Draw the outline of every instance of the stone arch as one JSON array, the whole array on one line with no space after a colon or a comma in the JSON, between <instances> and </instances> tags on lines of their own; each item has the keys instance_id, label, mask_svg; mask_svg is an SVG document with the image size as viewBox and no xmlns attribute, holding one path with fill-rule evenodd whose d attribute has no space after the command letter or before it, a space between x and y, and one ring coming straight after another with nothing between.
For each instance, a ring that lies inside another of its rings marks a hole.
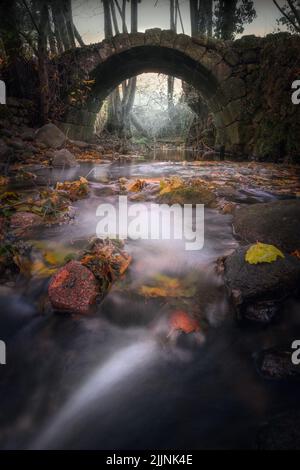
<instances>
[{"instance_id":1,"label":"stone arch","mask_svg":"<svg viewBox=\"0 0 300 470\"><path fill-rule=\"evenodd\" d=\"M64 93L67 101L67 110L59 124L72 137L83 139L89 139L93 132L96 116L106 96L122 81L136 75L147 72L159 72L178 77L195 87L200 92L214 116L214 120L217 131L217 143L232 148L239 143L239 133L236 124L239 120L241 111L240 100L244 94L243 83L234 75L234 68L239 62L238 54L233 50L230 43L203 37L192 38L183 34L177 34L169 30L151 29L144 33L120 34L109 40L105 40L100 43L75 49L64 54L59 58L58 63L60 69L70 77ZM86 83L94 83L88 90L85 100L79 104L70 102L73 87L77 86L79 82ZM237 131L232 132L234 125Z\"/></svg>"}]
</instances>

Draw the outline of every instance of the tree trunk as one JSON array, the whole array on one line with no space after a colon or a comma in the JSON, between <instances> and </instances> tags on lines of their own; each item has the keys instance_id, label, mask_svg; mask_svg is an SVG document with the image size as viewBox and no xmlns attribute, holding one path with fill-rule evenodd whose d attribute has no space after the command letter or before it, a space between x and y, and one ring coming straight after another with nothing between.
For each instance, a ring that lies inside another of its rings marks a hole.
<instances>
[{"instance_id":1,"label":"tree trunk","mask_svg":"<svg viewBox=\"0 0 300 470\"><path fill-rule=\"evenodd\" d=\"M122 83L122 97L121 99L119 87L114 90L109 97L108 108L108 117L106 127L109 132L115 132L121 137L128 137L130 133L130 120L129 118L134 102L136 87L136 77L134 77ZM127 33L126 18L126 0L122 0L122 8L117 0L102 0L104 8L104 21L105 37L109 38L113 36L113 28L118 35L120 29L118 25L115 8L116 6L120 15L122 24L122 31ZM139 0L131 0L131 32L137 32L138 28L138 6Z\"/></svg>"},{"instance_id":2,"label":"tree trunk","mask_svg":"<svg viewBox=\"0 0 300 470\"><path fill-rule=\"evenodd\" d=\"M198 8L198 0L190 0L190 8L191 28L191 36L194 37L198 34L198 17L199 13Z\"/></svg>"},{"instance_id":3,"label":"tree trunk","mask_svg":"<svg viewBox=\"0 0 300 470\"><path fill-rule=\"evenodd\" d=\"M47 4L47 33L49 44L50 49L52 56L56 55L57 53L57 49L56 45L55 36L52 30L51 20L50 16L50 12Z\"/></svg>"},{"instance_id":4,"label":"tree trunk","mask_svg":"<svg viewBox=\"0 0 300 470\"><path fill-rule=\"evenodd\" d=\"M168 76L167 84L168 90L167 92L168 106L169 117L171 118L174 107L174 77L170 76ZM170 30L176 33L177 31L177 0L175 3L175 0L170 0Z\"/></svg>"},{"instance_id":5,"label":"tree trunk","mask_svg":"<svg viewBox=\"0 0 300 470\"><path fill-rule=\"evenodd\" d=\"M219 0L219 33L220 37L224 40L229 40L233 39L233 35L235 28L235 16L237 5L237 0Z\"/></svg>"},{"instance_id":6,"label":"tree trunk","mask_svg":"<svg viewBox=\"0 0 300 470\"><path fill-rule=\"evenodd\" d=\"M46 2L42 0L40 4L40 17L38 37L38 62L39 84L40 108L40 117L42 125L48 121L50 96L49 95L49 83L47 65L48 54L47 53L47 31L48 11L48 7Z\"/></svg>"},{"instance_id":7,"label":"tree trunk","mask_svg":"<svg viewBox=\"0 0 300 470\"><path fill-rule=\"evenodd\" d=\"M81 36L73 22L74 32L75 38L78 42L81 47L85 46L85 44Z\"/></svg>"},{"instance_id":8,"label":"tree trunk","mask_svg":"<svg viewBox=\"0 0 300 470\"><path fill-rule=\"evenodd\" d=\"M72 12L72 7L71 0L63 0L62 3L62 11L63 11L67 34L68 36L68 41L71 48L75 48L76 47L75 40L74 30Z\"/></svg>"},{"instance_id":9,"label":"tree trunk","mask_svg":"<svg viewBox=\"0 0 300 470\"><path fill-rule=\"evenodd\" d=\"M116 15L115 5L113 0L110 3L112 18L113 23L115 32L115 34L119 34L119 30L118 23Z\"/></svg>"},{"instance_id":10,"label":"tree trunk","mask_svg":"<svg viewBox=\"0 0 300 470\"><path fill-rule=\"evenodd\" d=\"M61 0L53 0L52 5L52 9L55 27L55 31L59 32L58 33L59 39L62 45L64 50L67 50L71 48L71 45L69 39L68 31L66 25L64 13L62 7ZM58 36L57 38L57 42L58 40Z\"/></svg>"},{"instance_id":11,"label":"tree trunk","mask_svg":"<svg viewBox=\"0 0 300 470\"><path fill-rule=\"evenodd\" d=\"M138 30L138 0L131 0L131 31L132 33L136 33Z\"/></svg>"},{"instance_id":12,"label":"tree trunk","mask_svg":"<svg viewBox=\"0 0 300 470\"><path fill-rule=\"evenodd\" d=\"M206 31L208 36L211 37L212 37L213 31L213 0L206 0L206 6L205 10L206 14Z\"/></svg>"},{"instance_id":13,"label":"tree trunk","mask_svg":"<svg viewBox=\"0 0 300 470\"><path fill-rule=\"evenodd\" d=\"M102 0L104 9L104 24L105 38L108 39L112 38L113 36L112 22L111 18L110 7L110 0Z\"/></svg>"},{"instance_id":14,"label":"tree trunk","mask_svg":"<svg viewBox=\"0 0 300 470\"><path fill-rule=\"evenodd\" d=\"M59 16L57 6L55 1L54 0L51 4L51 8L53 21L54 25L54 30L56 41L57 49L59 54L63 53L64 51L64 45L62 39L62 33Z\"/></svg>"}]
</instances>

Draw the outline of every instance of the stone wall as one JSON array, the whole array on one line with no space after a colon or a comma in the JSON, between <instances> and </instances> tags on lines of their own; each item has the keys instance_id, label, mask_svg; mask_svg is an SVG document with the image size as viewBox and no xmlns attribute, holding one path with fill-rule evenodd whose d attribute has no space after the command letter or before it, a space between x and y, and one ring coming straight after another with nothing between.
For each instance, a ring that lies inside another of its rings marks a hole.
<instances>
[{"instance_id":1,"label":"stone wall","mask_svg":"<svg viewBox=\"0 0 300 470\"><path fill-rule=\"evenodd\" d=\"M269 35L263 38L252 36L245 36L235 41L219 41L202 36L195 38L158 29L153 29L142 33L117 35L111 40L70 51L61 56L56 64L61 72L65 85L62 89L67 111L57 123L69 135L84 139L91 137L96 116L103 100L113 88L126 78L148 71L166 73L182 78L198 90L212 112L216 129L216 146L224 145L228 151L241 156L253 155L265 158L276 158L283 154L295 157L299 156L299 108L291 103L291 85L293 80L299 78L299 63L300 37L284 33ZM79 101L74 99L78 93Z\"/></svg>"},{"instance_id":2,"label":"stone wall","mask_svg":"<svg viewBox=\"0 0 300 470\"><path fill-rule=\"evenodd\" d=\"M0 105L0 127L6 128L10 128L11 126L20 127L33 127L37 120L37 113L36 106L34 102L30 100L18 98L8 97L7 100L6 105Z\"/></svg>"},{"instance_id":3,"label":"stone wall","mask_svg":"<svg viewBox=\"0 0 300 470\"><path fill-rule=\"evenodd\" d=\"M58 72L58 80L57 89L61 91L57 98L57 103L53 103L51 119L71 138L88 140L93 136L94 124L101 105L108 94L124 79L145 72L158 72L177 76L197 89L212 114L216 130L216 146L225 146L227 151L241 157L254 156L266 159L279 159L287 156L295 159L299 158L300 105L293 105L291 99L292 92L291 87L293 81L300 78L300 36L286 33L279 33L260 38L253 36L245 36L235 41L219 41L202 36L195 38L158 29L152 29L142 33L116 35L113 39L69 51L52 61L50 68ZM36 109L31 101L9 98L6 106L0 106L0 121L7 119L15 125L33 126L36 121Z\"/></svg>"},{"instance_id":4,"label":"stone wall","mask_svg":"<svg viewBox=\"0 0 300 470\"><path fill-rule=\"evenodd\" d=\"M237 59L232 68L232 75L222 83L223 94L228 97L228 104L219 111L214 117L216 125L221 117L225 123L223 140L227 149L241 155L252 155L265 159L277 160L284 157L300 158L300 145L298 137L300 133L300 107L293 104L291 100L292 92L291 85L300 75L299 65L300 37L284 33L279 33L260 38L253 36L245 36L239 40L232 42L232 50ZM223 133L223 127L220 122L219 133ZM227 118L227 109L232 111ZM234 118L234 122L230 122Z\"/></svg>"}]
</instances>

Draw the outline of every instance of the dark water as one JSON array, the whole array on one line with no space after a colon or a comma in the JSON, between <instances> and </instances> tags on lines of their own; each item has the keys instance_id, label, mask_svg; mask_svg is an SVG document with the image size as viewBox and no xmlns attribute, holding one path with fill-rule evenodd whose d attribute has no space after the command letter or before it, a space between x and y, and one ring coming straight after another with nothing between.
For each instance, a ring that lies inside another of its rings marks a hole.
<instances>
[{"instance_id":1,"label":"dark water","mask_svg":"<svg viewBox=\"0 0 300 470\"><path fill-rule=\"evenodd\" d=\"M38 312L47 290L48 278L35 278L28 286L20 282L12 292L1 292L0 338L7 341L7 365L0 368L1 420L0 448L8 449L21 448L48 449L168 449L250 448L254 446L258 426L272 414L297 404L299 387L263 381L255 370L253 353L263 348L294 339L300 334L299 307L294 301L287 304L285 315L269 328L241 327L236 323L227 301L222 282L213 269L216 258L230 252L238 244L232 235L231 216L221 214L214 210L205 210L205 244L201 252L186 251L181 241L128 241L125 248L132 254L133 262L125 278L116 284L93 316L83 317ZM67 172L41 173L40 178L51 182L88 175L92 189L90 197L77 203L78 216L76 224L45 229L34 236L50 247L71 250L94 233L97 221L95 211L100 202L117 203L115 194L105 195L108 183L120 177L158 177L177 174L183 177L210 173L210 167L197 168L176 162L138 162L124 165L106 164L92 167L88 164ZM187 281L196 288L195 298L185 300L185 309L196 314L201 326L200 338L193 335L178 338L174 343L166 342L168 314L176 307L158 299L146 301L135 292L158 274ZM239 196L247 202L270 200L273 195L249 189Z\"/></svg>"}]
</instances>

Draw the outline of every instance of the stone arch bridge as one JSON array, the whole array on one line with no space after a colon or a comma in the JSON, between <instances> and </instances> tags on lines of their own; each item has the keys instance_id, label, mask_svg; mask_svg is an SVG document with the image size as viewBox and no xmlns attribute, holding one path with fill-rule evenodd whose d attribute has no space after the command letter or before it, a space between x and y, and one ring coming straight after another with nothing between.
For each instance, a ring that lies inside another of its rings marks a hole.
<instances>
[{"instance_id":1,"label":"stone arch bridge","mask_svg":"<svg viewBox=\"0 0 300 470\"><path fill-rule=\"evenodd\" d=\"M267 47L270 41L266 38L258 38L254 36L246 36L236 41L222 41L200 36L193 39L189 36L155 28L142 33L120 34L109 40L68 51L54 61L58 67L61 83L61 95L65 101L65 111L58 124L71 137L88 140L92 136L96 117L104 100L113 89L125 79L147 72L156 72L176 76L194 87L198 90L212 112L217 133L217 145L223 145L231 152L245 154L255 152L255 141L258 127L264 114L261 95L263 91L264 82L268 77L262 77L262 72L266 73L261 62L267 49L268 54L274 49ZM287 35L272 35L281 37L281 41L295 41L295 36ZM291 96L286 88L286 84L282 83L285 102Z\"/></svg>"}]
</instances>

